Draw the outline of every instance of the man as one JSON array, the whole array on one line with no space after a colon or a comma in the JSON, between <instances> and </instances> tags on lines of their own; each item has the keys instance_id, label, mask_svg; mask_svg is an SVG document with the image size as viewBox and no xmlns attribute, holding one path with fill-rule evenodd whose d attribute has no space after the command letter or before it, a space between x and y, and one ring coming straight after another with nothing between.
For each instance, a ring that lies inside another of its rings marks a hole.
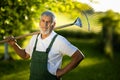
<instances>
[{"instance_id":1,"label":"man","mask_svg":"<svg viewBox=\"0 0 120 80\"><path fill-rule=\"evenodd\" d=\"M53 30L56 24L55 16L52 12L48 11L46 11L41 14L40 22L39 23L41 34L35 35L34 34L30 41L28 45L25 49L22 49L17 43L14 38L15 37L9 37L7 38L8 42L14 49L18 55L24 59L26 59L31 58L30 73L30 80L59 80L63 75L67 73L73 69L83 60L84 56L80 50L76 47L74 46L63 37L55 32ZM63 55L67 55L71 57L71 59L70 63L63 68L61 68L62 59Z\"/></svg>"}]
</instances>

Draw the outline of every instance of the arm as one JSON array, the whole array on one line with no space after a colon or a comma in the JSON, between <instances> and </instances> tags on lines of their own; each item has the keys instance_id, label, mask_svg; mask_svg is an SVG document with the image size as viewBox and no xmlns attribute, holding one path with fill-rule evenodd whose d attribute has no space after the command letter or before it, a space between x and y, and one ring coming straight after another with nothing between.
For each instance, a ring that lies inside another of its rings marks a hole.
<instances>
[{"instance_id":1,"label":"arm","mask_svg":"<svg viewBox=\"0 0 120 80\"><path fill-rule=\"evenodd\" d=\"M8 40L8 44L10 44L18 55L22 58L25 59L27 59L31 56L29 54L25 52L25 49L22 49L17 43L13 36L11 37L5 38Z\"/></svg>"},{"instance_id":2,"label":"arm","mask_svg":"<svg viewBox=\"0 0 120 80\"><path fill-rule=\"evenodd\" d=\"M79 63L84 59L84 55L78 50L72 55L71 60L71 62L62 69L58 69L56 74L58 78L59 77L60 77L67 73L78 66Z\"/></svg>"}]
</instances>

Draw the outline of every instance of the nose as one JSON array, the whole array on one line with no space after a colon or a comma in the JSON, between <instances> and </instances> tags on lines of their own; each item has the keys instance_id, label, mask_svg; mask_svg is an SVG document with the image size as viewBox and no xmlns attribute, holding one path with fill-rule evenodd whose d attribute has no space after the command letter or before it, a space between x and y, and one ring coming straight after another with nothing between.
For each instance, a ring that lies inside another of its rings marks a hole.
<instances>
[{"instance_id":1,"label":"nose","mask_svg":"<svg viewBox=\"0 0 120 80\"><path fill-rule=\"evenodd\" d=\"M45 26L48 26L48 22L45 22Z\"/></svg>"}]
</instances>

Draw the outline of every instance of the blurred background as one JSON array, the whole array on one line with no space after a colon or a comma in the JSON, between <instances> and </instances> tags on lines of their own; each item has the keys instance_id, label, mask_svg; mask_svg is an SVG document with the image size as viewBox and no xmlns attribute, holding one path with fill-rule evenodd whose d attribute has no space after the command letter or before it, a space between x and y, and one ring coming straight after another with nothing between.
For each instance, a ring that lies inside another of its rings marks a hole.
<instances>
[{"instance_id":1,"label":"blurred background","mask_svg":"<svg viewBox=\"0 0 120 80\"><path fill-rule=\"evenodd\" d=\"M69 73L63 76L63 80L116 80L120 80L120 61L119 63L120 57L120 8L118 7L120 2L119 0L106 0L108 1L100 0L1 0L0 3L0 41L2 41L3 37L12 35L15 36L19 36L25 34L26 34L39 30L39 21L40 15L43 11L48 10L50 10L54 12L56 16L56 20L57 22L56 27L74 22L77 17L81 18L82 23L82 27L80 29L79 27L74 25L69 27L63 28L55 31L61 35L67 38L70 42L76 46L82 51L85 56L85 58L76 69L75 69ZM17 56L14 50L6 43L0 43L0 80L28 80L29 76L29 74L30 60L24 60ZM27 45L31 36L29 36L18 40L18 44L25 48ZM68 63L70 58L66 56L64 56L63 63L62 67L63 66L64 66Z\"/></svg>"}]
</instances>

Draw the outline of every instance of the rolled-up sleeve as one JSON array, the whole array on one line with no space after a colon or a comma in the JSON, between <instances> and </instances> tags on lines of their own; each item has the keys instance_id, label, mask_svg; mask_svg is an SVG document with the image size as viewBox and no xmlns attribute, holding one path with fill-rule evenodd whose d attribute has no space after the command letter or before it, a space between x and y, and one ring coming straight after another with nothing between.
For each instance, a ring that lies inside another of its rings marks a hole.
<instances>
[{"instance_id":1,"label":"rolled-up sleeve","mask_svg":"<svg viewBox=\"0 0 120 80\"><path fill-rule=\"evenodd\" d=\"M76 50L77 52L78 48L71 44L68 40L61 36L59 36L63 38L59 38L60 42L59 40L59 46L60 44L59 48L61 53L64 55L72 56L75 52Z\"/></svg>"},{"instance_id":2,"label":"rolled-up sleeve","mask_svg":"<svg viewBox=\"0 0 120 80\"><path fill-rule=\"evenodd\" d=\"M32 56L33 48L35 43L36 37L36 35L34 35L30 40L28 44L25 49L25 52L29 54L31 55L29 56Z\"/></svg>"}]
</instances>

